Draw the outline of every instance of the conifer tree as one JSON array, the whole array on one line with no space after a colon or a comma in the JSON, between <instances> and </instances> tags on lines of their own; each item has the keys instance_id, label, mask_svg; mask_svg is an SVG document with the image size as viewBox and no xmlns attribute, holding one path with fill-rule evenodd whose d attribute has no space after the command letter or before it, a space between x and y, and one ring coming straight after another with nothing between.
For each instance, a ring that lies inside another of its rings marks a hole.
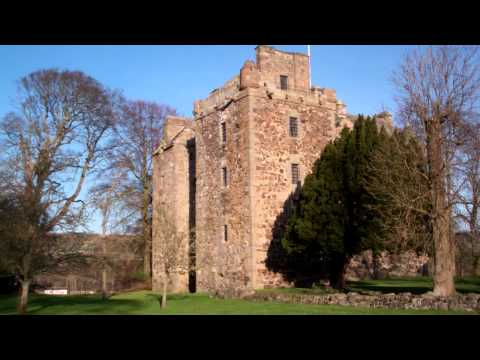
<instances>
[{"instance_id":1,"label":"conifer tree","mask_svg":"<svg viewBox=\"0 0 480 360\"><path fill-rule=\"evenodd\" d=\"M380 250L382 246L382 229L379 218L375 216L374 204L377 200L367 191L365 180L368 176L372 152L386 137L384 133L379 132L373 118L359 116L353 130L343 129L339 138L327 145L319 160L314 165L313 172L306 178L296 206L288 222L282 244L289 254L299 254L327 265L331 286L341 290L345 285L345 273L352 256L368 249Z\"/></svg>"}]
</instances>

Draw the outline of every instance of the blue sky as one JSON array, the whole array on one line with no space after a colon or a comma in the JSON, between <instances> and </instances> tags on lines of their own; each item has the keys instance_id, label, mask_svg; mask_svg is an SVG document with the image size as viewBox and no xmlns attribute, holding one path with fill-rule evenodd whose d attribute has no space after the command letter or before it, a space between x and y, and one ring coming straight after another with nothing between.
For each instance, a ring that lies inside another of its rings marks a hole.
<instances>
[{"instance_id":1,"label":"blue sky","mask_svg":"<svg viewBox=\"0 0 480 360\"><path fill-rule=\"evenodd\" d=\"M176 46L43 46L0 46L0 111L2 115L11 108L16 89L16 81L21 77L40 68L56 67L61 69L80 70L94 77L108 87L122 89L127 97L161 102L175 107L184 116L191 116L193 101L198 98L206 97L211 90L218 87L238 73L245 60L255 58L254 45ZM402 56L409 47L405 46L332 46L312 45L312 83L317 86L335 88L339 98L347 104L349 113L376 113L384 106L394 111L393 90L389 79L393 70L398 66ZM306 45L278 45L277 48L288 51L306 52Z\"/></svg>"},{"instance_id":2,"label":"blue sky","mask_svg":"<svg viewBox=\"0 0 480 360\"><path fill-rule=\"evenodd\" d=\"M193 100L205 98L210 91L222 85L238 73L244 62L248 59L255 60L255 45L175 46L105 46L101 45L89 46L10 46L0 45L0 116L13 109L17 80L29 73L40 69L56 67L60 69L81 70L110 88L123 90L124 95L129 98L160 102L176 108L181 115L192 116ZM336 89L338 98L346 104L349 113L373 114L381 111L383 107L395 114L394 92L390 80L393 70L397 68L403 56L411 46L336 46L312 45L312 85ZM286 51L306 52L306 45L275 45L276 48ZM98 229L97 221L94 230Z\"/></svg>"}]
</instances>

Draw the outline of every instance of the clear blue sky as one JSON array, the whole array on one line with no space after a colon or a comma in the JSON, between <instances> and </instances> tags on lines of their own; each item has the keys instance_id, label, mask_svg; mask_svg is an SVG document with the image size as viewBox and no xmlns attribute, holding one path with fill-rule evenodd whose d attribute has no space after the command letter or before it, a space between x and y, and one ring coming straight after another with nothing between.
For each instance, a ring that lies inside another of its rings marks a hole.
<instances>
[{"instance_id":1,"label":"clear blue sky","mask_svg":"<svg viewBox=\"0 0 480 360\"><path fill-rule=\"evenodd\" d=\"M80 70L95 78L108 87L122 90L127 98L155 101L173 106L182 115L191 117L194 100L206 97L210 91L222 85L238 73L246 59L255 60L255 45L202 46L102 46L0 46L0 116L13 109L17 79L39 69L55 67L61 69ZM331 46L313 45L312 50L312 85L336 89L338 98L346 104L349 113L371 114L381 111L383 107L395 114L393 91L390 79L392 72L399 64L409 46ZM277 48L287 51L306 52L306 45L278 45ZM99 230L96 224L93 230Z\"/></svg>"},{"instance_id":2,"label":"clear blue sky","mask_svg":"<svg viewBox=\"0 0 480 360\"><path fill-rule=\"evenodd\" d=\"M0 111L2 115L11 108L16 89L15 81L30 72L43 68L57 67L61 69L80 70L92 76L109 87L123 89L126 96L131 98L157 101L173 106L183 115L191 116L193 100L207 96L210 91L218 87L238 73L245 60L255 58L254 45L204 46L97 46L0 46ZM339 98L347 104L349 113L373 113L379 111L383 105L394 111L392 88L389 80L392 70L396 68L407 46L331 46L313 45L312 50L312 81L314 85L335 88ZM288 51L306 52L306 45L278 45L277 48Z\"/></svg>"}]
</instances>

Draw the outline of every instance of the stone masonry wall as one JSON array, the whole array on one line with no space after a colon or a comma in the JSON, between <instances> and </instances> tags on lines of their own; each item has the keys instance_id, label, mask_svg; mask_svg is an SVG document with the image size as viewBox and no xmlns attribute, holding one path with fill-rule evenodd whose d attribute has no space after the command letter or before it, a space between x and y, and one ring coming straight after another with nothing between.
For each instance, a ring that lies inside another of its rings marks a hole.
<instances>
[{"instance_id":1,"label":"stone masonry wall","mask_svg":"<svg viewBox=\"0 0 480 360\"><path fill-rule=\"evenodd\" d=\"M192 174L190 169L188 144L194 137L193 122L188 119L173 117L168 117L164 127L164 137L161 145L154 158L153 171L153 226L152 249L152 260L153 266L152 287L154 291L161 291L163 283L162 250L162 242L167 234L163 228L167 224L184 237L179 253L184 257L188 250L188 244L190 212L190 183ZM188 273L182 272L171 277L168 288L170 292L183 292L188 291ZM165 220L160 220L163 215Z\"/></svg>"},{"instance_id":2,"label":"stone masonry wall","mask_svg":"<svg viewBox=\"0 0 480 360\"><path fill-rule=\"evenodd\" d=\"M309 79L310 75L309 64L309 60L307 55L299 53L282 52L268 46L258 46L256 49L256 62L258 70L262 73L261 82L261 86L267 85L267 87L275 89L280 89L280 75L284 75L288 76L288 84L290 89L294 89L298 91L309 92Z\"/></svg>"},{"instance_id":3,"label":"stone masonry wall","mask_svg":"<svg viewBox=\"0 0 480 360\"><path fill-rule=\"evenodd\" d=\"M273 292L268 292L258 293L244 297L244 299L258 301L263 301L301 304L350 306L363 308L419 310L429 310L456 311L480 313L480 294L473 293L463 294L456 294L455 296L446 298L434 296L432 292L428 292L424 294L400 293L383 294L379 292L369 291L365 291L361 293L352 292L348 293L334 293L321 295L293 294Z\"/></svg>"},{"instance_id":4,"label":"stone masonry wall","mask_svg":"<svg viewBox=\"0 0 480 360\"><path fill-rule=\"evenodd\" d=\"M204 101L196 103L197 149L197 165L196 230L197 258L200 265L197 275L197 287L199 291L222 292L227 289L251 287L251 275L252 271L251 256L250 208L249 197L249 161L248 112L249 104L248 91L239 92L239 77L226 84L226 89L219 89ZM227 186L224 186L222 168L227 168ZM222 123L225 123L226 133L226 143L222 139ZM236 93L230 90L232 86L237 88ZM227 226L227 239L225 239L225 226Z\"/></svg>"},{"instance_id":5,"label":"stone masonry wall","mask_svg":"<svg viewBox=\"0 0 480 360\"><path fill-rule=\"evenodd\" d=\"M347 280L358 280L378 278L399 277L411 277L424 275L428 275L429 256L423 255L417 255L415 252L411 251L396 255L384 252L374 261L371 250L355 256L354 256L351 261L346 273Z\"/></svg>"},{"instance_id":6,"label":"stone masonry wall","mask_svg":"<svg viewBox=\"0 0 480 360\"><path fill-rule=\"evenodd\" d=\"M253 182L255 211L255 232L257 265L257 287L272 286L279 285L281 278L268 271L265 265L268 251L274 236L275 225L277 220L282 214L287 198L296 190L296 185L292 184L291 163L299 164L300 176L302 183L326 144L334 135L333 130L334 112L324 107L304 104L297 99L291 94L279 94L271 99L260 95L255 98L252 112L255 131L255 164ZM295 138L289 136L289 116L298 117L299 136Z\"/></svg>"},{"instance_id":7,"label":"stone masonry wall","mask_svg":"<svg viewBox=\"0 0 480 360\"><path fill-rule=\"evenodd\" d=\"M299 164L301 182L305 178L326 144L338 135L344 126L352 127L352 123L347 116L345 105L338 100L334 90L309 86L310 75L307 55L279 51L267 46L259 46L256 50L256 62L247 61L238 75L225 83L223 87L213 90L206 99L194 102L194 123L177 118L169 120L165 133L164 146L160 148L155 161L154 190L154 209L167 208L178 229L187 229L193 213L195 220L195 233L197 270L196 275L197 291L220 292L230 289L247 289L268 287L286 284L282 276L267 267L266 261L272 248L278 244L279 231L285 218L284 207L297 188L292 184L291 163ZM161 229L154 223L153 259L154 263L154 290L161 282L159 243ZM195 140L195 175L189 174L187 142ZM298 118L298 138L289 136L289 117ZM171 286L180 290L186 288L187 276L182 277ZM280 75L288 76L288 90L281 90ZM227 168L228 186L223 185L222 168ZM222 140L222 122L226 125L227 143ZM194 202L191 197L193 187L195 191Z\"/></svg>"},{"instance_id":8,"label":"stone masonry wall","mask_svg":"<svg viewBox=\"0 0 480 360\"><path fill-rule=\"evenodd\" d=\"M256 50L257 63L248 60L238 75L221 87L211 92L207 99L195 102L194 109L196 128L197 159L196 170L197 175L196 222L197 258L207 266L197 272L198 290L203 291L214 291L221 292L226 289L253 288L263 288L284 283L281 275L268 271L265 263L278 219L282 214L285 201L297 189L291 182L291 163L300 164L300 177L302 182L328 141L337 136L343 126L351 126L347 118L345 106L337 100L334 89L309 88L309 75L308 56L301 54L282 52L266 46L259 46ZM289 136L289 116L297 117L299 122L299 137L294 139ZM280 90L280 75L288 76L289 90ZM223 186L222 167L228 168L228 187ZM222 121L226 124L227 142L222 144ZM226 224L229 240L224 240L224 228Z\"/></svg>"},{"instance_id":9,"label":"stone masonry wall","mask_svg":"<svg viewBox=\"0 0 480 360\"><path fill-rule=\"evenodd\" d=\"M258 47L257 54L260 87L251 92L252 100L251 111L253 154L252 179L254 232L256 277L255 288L272 287L287 284L281 275L270 270L267 259L273 256L272 248L279 245L289 200L297 188L292 182L291 165L294 163L299 165L301 183L309 173L327 143L338 135L343 126L351 126L347 120L345 106L337 100L335 91L330 89L308 88L309 78L308 57L304 55L279 52L270 48ZM289 133L289 117L296 117L298 121L298 137L291 137ZM273 83L273 79L279 79L281 75L289 75L289 90L281 90L279 84Z\"/></svg>"}]
</instances>

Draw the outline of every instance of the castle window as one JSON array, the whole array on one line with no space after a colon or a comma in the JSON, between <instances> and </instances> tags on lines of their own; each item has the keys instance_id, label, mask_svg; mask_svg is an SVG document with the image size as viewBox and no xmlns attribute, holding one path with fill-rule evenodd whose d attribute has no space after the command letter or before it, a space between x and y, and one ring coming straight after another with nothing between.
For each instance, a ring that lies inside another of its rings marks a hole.
<instances>
[{"instance_id":1,"label":"castle window","mask_svg":"<svg viewBox=\"0 0 480 360\"><path fill-rule=\"evenodd\" d=\"M225 145L227 136L226 131L226 124L227 123L223 122L221 124L222 138L223 145L224 143Z\"/></svg>"},{"instance_id":2,"label":"castle window","mask_svg":"<svg viewBox=\"0 0 480 360\"><path fill-rule=\"evenodd\" d=\"M289 126L290 136L293 137L298 137L298 119L294 117L290 117L289 122Z\"/></svg>"},{"instance_id":3,"label":"castle window","mask_svg":"<svg viewBox=\"0 0 480 360\"><path fill-rule=\"evenodd\" d=\"M299 165L297 164L293 164L291 165L292 179L292 184L298 185L296 184L298 184L300 180L299 171Z\"/></svg>"},{"instance_id":4,"label":"castle window","mask_svg":"<svg viewBox=\"0 0 480 360\"><path fill-rule=\"evenodd\" d=\"M288 88L288 76L282 75L280 77L280 86L282 90L287 90Z\"/></svg>"},{"instance_id":5,"label":"castle window","mask_svg":"<svg viewBox=\"0 0 480 360\"><path fill-rule=\"evenodd\" d=\"M227 168L225 167L222 168L223 181L223 185L226 187L228 183L227 172Z\"/></svg>"},{"instance_id":6,"label":"castle window","mask_svg":"<svg viewBox=\"0 0 480 360\"><path fill-rule=\"evenodd\" d=\"M224 225L224 240L225 242L228 241L228 226L226 225Z\"/></svg>"}]
</instances>

